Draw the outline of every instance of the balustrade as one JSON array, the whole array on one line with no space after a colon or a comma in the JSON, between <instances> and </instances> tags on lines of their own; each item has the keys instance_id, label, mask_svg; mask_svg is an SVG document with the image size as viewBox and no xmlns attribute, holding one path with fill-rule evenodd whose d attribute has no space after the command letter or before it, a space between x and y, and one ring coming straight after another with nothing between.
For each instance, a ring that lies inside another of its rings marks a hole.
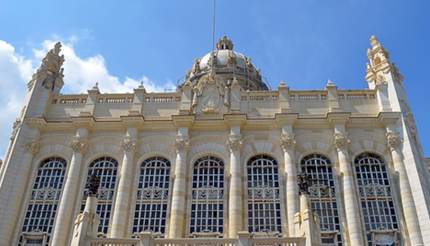
<instances>
[{"instance_id":1,"label":"balustrade","mask_svg":"<svg viewBox=\"0 0 430 246\"><path fill-rule=\"evenodd\" d=\"M156 238L152 238L151 234L147 234L139 239L123 239L105 238L89 239L89 246L239 246L274 246L272 245L281 246L301 246L305 245L305 239L300 237L282 238L250 238L247 244L244 245L243 242L239 245L241 238L237 239L225 238L186 238L174 239Z\"/></svg>"}]
</instances>

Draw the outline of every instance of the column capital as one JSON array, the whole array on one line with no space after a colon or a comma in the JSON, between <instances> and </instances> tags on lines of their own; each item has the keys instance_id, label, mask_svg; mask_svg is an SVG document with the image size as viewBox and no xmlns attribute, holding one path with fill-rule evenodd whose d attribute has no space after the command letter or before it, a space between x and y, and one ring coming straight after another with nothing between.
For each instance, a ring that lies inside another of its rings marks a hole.
<instances>
[{"instance_id":1,"label":"column capital","mask_svg":"<svg viewBox=\"0 0 430 246\"><path fill-rule=\"evenodd\" d=\"M240 150L240 149L242 146L242 140L241 135L237 135L231 134L228 136L227 145L228 147L231 152Z\"/></svg>"},{"instance_id":2,"label":"column capital","mask_svg":"<svg viewBox=\"0 0 430 246\"><path fill-rule=\"evenodd\" d=\"M280 144L283 150L286 151L294 148L296 143L295 136L293 133L282 133L280 137Z\"/></svg>"},{"instance_id":3,"label":"column capital","mask_svg":"<svg viewBox=\"0 0 430 246\"><path fill-rule=\"evenodd\" d=\"M184 136L178 135L175 140L175 145L177 153L179 151L183 151L188 149L190 144L189 142L189 138L186 136Z\"/></svg>"},{"instance_id":4,"label":"column capital","mask_svg":"<svg viewBox=\"0 0 430 246\"><path fill-rule=\"evenodd\" d=\"M344 133L336 132L338 133L334 133L333 138L333 143L337 150L339 151L345 149L350 142L350 141Z\"/></svg>"},{"instance_id":5,"label":"column capital","mask_svg":"<svg viewBox=\"0 0 430 246\"><path fill-rule=\"evenodd\" d=\"M78 136L74 136L71 141L70 146L73 150L73 152L78 153L84 154L87 150L88 149L88 145L87 140L83 138Z\"/></svg>"},{"instance_id":6,"label":"column capital","mask_svg":"<svg viewBox=\"0 0 430 246\"><path fill-rule=\"evenodd\" d=\"M388 148L392 151L398 149L403 140L402 139L397 133L393 132L387 132L386 135L386 139Z\"/></svg>"},{"instance_id":7,"label":"column capital","mask_svg":"<svg viewBox=\"0 0 430 246\"><path fill-rule=\"evenodd\" d=\"M131 137L129 136L125 136L122 143L122 148L123 148L125 152L134 152L136 149L137 145L137 141Z\"/></svg>"},{"instance_id":8,"label":"column capital","mask_svg":"<svg viewBox=\"0 0 430 246\"><path fill-rule=\"evenodd\" d=\"M28 141L24 146L27 153L28 152L34 155L35 155L39 152L40 148L40 141L38 140L32 140Z\"/></svg>"}]
</instances>

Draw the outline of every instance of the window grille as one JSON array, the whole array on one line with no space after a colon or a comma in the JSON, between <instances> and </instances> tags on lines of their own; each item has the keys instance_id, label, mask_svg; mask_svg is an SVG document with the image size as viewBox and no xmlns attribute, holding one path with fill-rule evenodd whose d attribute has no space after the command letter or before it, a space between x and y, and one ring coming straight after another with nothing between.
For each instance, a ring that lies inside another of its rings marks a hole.
<instances>
[{"instance_id":1,"label":"window grille","mask_svg":"<svg viewBox=\"0 0 430 246\"><path fill-rule=\"evenodd\" d=\"M133 223L133 233L135 234L144 231L151 231L157 233L165 234L166 230L166 223L169 192L170 176L170 163L167 159L160 157L154 157L144 161L140 167L140 174Z\"/></svg>"},{"instance_id":2,"label":"window grille","mask_svg":"<svg viewBox=\"0 0 430 246\"><path fill-rule=\"evenodd\" d=\"M398 230L398 222L395 209L394 201L392 197L392 191L390 181L385 163L379 156L369 153L363 153L354 160L358 187L361 199L361 204L367 236L368 244L372 246L372 233L376 231L394 231Z\"/></svg>"},{"instance_id":3,"label":"window grille","mask_svg":"<svg viewBox=\"0 0 430 246\"><path fill-rule=\"evenodd\" d=\"M249 232L260 233L282 233L281 211L280 196L278 163L271 157L264 155L259 155L250 159L247 164L247 177L248 199L248 228Z\"/></svg>"},{"instance_id":4,"label":"window grille","mask_svg":"<svg viewBox=\"0 0 430 246\"><path fill-rule=\"evenodd\" d=\"M192 180L192 199L191 208L190 233L223 233L224 215L224 163L218 158L210 156L206 156L197 160L194 164Z\"/></svg>"},{"instance_id":5,"label":"window grille","mask_svg":"<svg viewBox=\"0 0 430 246\"><path fill-rule=\"evenodd\" d=\"M61 196L66 168L66 162L63 158L53 157L47 159L42 162L37 172L37 175L33 186L29 203L26 211L19 245L22 245L26 241L27 243L32 241L34 237L40 238L41 245L48 245L50 237L50 233L52 232L55 218Z\"/></svg>"},{"instance_id":6,"label":"window grille","mask_svg":"<svg viewBox=\"0 0 430 246\"><path fill-rule=\"evenodd\" d=\"M342 245L342 239L337 202L336 201L336 191L334 181L332 166L330 160L325 156L318 154L311 154L304 157L301 161L301 171L306 174L310 175L312 184L309 188L311 207L320 217L320 225L322 236L323 245Z\"/></svg>"},{"instance_id":7,"label":"window grille","mask_svg":"<svg viewBox=\"0 0 430 246\"><path fill-rule=\"evenodd\" d=\"M93 173L100 178L100 185L97 196L98 200L97 209L97 213L100 218L100 222L98 230L99 233L107 234L112 210L115 188L116 187L117 171L118 162L114 159L110 157L102 157L93 161L89 166L87 178L87 183L89 178ZM81 209L83 212L85 205L86 199L88 195L88 189L85 187L84 194Z\"/></svg>"}]
</instances>

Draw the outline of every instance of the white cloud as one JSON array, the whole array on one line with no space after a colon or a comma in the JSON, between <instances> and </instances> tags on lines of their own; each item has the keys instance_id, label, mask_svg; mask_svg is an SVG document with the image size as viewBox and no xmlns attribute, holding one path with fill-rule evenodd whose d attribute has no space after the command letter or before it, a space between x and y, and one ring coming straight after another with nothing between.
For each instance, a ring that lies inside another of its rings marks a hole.
<instances>
[{"instance_id":1,"label":"white cloud","mask_svg":"<svg viewBox=\"0 0 430 246\"><path fill-rule=\"evenodd\" d=\"M0 109L0 160L5 154L11 131L11 127L21 108L24 97L27 91L26 84L29 80L33 72L40 65L42 58L46 55L47 51L54 46L55 41L51 40L45 40L40 47L34 48L32 56L26 57L18 52L13 45L0 39L0 105L4 105ZM147 91L162 91L175 89L175 85L169 81L164 84L159 84L152 81L147 77L143 75L138 79L127 77L122 80L108 72L103 56L99 54L83 58L76 53L73 45L77 42L78 38L74 37L67 42L63 42L62 53L65 57L64 67L65 83L63 90L69 93L84 93L89 89L97 82L102 93L132 92L134 88L138 87L142 81Z\"/></svg>"}]
</instances>

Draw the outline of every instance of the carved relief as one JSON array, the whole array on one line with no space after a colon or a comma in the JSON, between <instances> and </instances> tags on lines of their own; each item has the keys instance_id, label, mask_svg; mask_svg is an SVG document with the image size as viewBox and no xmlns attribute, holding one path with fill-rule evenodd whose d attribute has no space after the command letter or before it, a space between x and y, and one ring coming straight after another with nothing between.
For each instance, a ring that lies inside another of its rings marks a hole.
<instances>
[{"instance_id":1,"label":"carved relief","mask_svg":"<svg viewBox=\"0 0 430 246\"><path fill-rule=\"evenodd\" d=\"M88 144L87 141L75 136L72 140L70 145L74 152L80 153L83 154L87 151Z\"/></svg>"},{"instance_id":2,"label":"carved relief","mask_svg":"<svg viewBox=\"0 0 430 246\"><path fill-rule=\"evenodd\" d=\"M335 133L333 137L333 143L334 145L338 150L346 148L350 141L344 134L340 133Z\"/></svg>"},{"instance_id":3,"label":"carved relief","mask_svg":"<svg viewBox=\"0 0 430 246\"><path fill-rule=\"evenodd\" d=\"M228 104L228 100L224 100L226 92L228 93L228 88L226 88L220 80L220 79L213 75L206 75L200 79L193 89L193 98L192 107L194 112L199 113L204 113L208 114L219 113L223 104Z\"/></svg>"},{"instance_id":4,"label":"carved relief","mask_svg":"<svg viewBox=\"0 0 430 246\"><path fill-rule=\"evenodd\" d=\"M289 149L294 148L295 144L296 144L295 135L290 133L282 133L280 139L280 144L283 150L285 151Z\"/></svg>"}]
</instances>

